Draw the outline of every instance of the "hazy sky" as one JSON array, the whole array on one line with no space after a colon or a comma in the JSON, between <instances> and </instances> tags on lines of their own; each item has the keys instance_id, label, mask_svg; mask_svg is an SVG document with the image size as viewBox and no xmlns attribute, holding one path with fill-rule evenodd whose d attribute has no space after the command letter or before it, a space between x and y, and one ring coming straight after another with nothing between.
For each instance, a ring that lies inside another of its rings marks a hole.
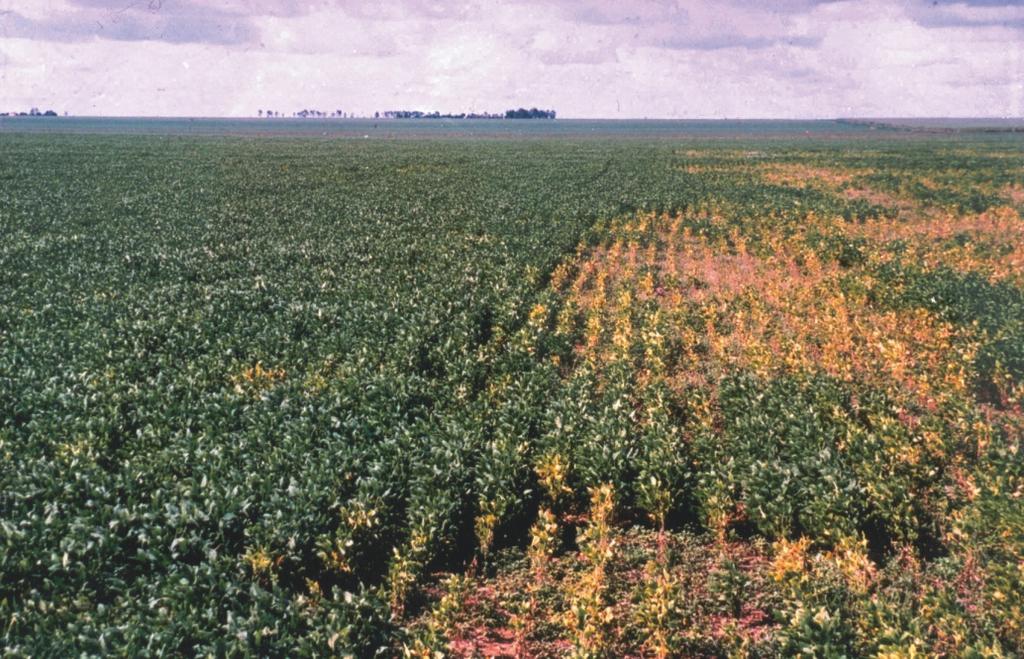
<instances>
[{"instance_id":1,"label":"hazy sky","mask_svg":"<svg viewBox=\"0 0 1024 659\"><path fill-rule=\"evenodd\" d=\"M303 107L370 114L376 110L500 111L521 105L554 108L564 117L677 117L1022 116L1024 107L1024 0L870 0L841 2L742 0L509 0L325 0L288 2L281 0L0 0L0 110L21 110L33 106L78 114L253 116L260 107L290 113Z\"/></svg>"}]
</instances>

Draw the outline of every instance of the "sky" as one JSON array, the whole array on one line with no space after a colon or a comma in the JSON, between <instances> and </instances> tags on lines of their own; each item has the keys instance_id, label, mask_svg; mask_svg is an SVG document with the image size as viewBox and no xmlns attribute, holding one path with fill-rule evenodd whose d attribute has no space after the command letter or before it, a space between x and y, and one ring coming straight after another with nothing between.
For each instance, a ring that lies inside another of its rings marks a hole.
<instances>
[{"instance_id":1,"label":"sky","mask_svg":"<svg viewBox=\"0 0 1024 659\"><path fill-rule=\"evenodd\" d=\"M0 110L52 109L76 115L167 116L254 116L263 108L289 114L305 108L369 115L384 110L498 111L521 106L557 109L559 117L655 118L998 117L1021 117L1024 112L1024 0L849 0L829 3L813 0L297 0L0 0Z\"/></svg>"}]
</instances>

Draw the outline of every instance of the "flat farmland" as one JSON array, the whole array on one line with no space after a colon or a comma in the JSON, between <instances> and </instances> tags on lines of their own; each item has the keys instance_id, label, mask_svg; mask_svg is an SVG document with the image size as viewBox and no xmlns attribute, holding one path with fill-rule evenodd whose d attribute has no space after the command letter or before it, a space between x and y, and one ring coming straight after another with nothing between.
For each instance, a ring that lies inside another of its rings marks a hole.
<instances>
[{"instance_id":1,"label":"flat farmland","mask_svg":"<svg viewBox=\"0 0 1024 659\"><path fill-rule=\"evenodd\" d=\"M845 125L824 130L732 130L727 134L594 134L590 128L530 136L404 135L224 135L22 132L8 126L0 135L0 631L11 655L512 656L1012 656L1024 652L1024 135L912 134Z\"/></svg>"}]
</instances>

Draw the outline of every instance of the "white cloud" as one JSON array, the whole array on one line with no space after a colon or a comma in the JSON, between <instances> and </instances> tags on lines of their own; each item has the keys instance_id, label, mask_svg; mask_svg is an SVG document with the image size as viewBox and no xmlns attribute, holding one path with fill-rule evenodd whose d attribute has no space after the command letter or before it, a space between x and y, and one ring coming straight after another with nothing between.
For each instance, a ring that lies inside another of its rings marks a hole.
<instances>
[{"instance_id":1,"label":"white cloud","mask_svg":"<svg viewBox=\"0 0 1024 659\"><path fill-rule=\"evenodd\" d=\"M946 5L939 21L924 4L881 1L759 3L678 1L558 3L553 0L442 2L423 0L284 3L267 0L224 0L210 16L231 23L236 31L225 36L195 22L203 15L200 3L135 3L133 22L113 39L83 22L124 10L126 3L101 0L0 2L0 80L0 110L45 106L78 114L251 115L266 107L288 112L309 107L370 113L383 109L498 110L520 105L557 108L561 116L742 117L915 116L1020 116L1023 104L1021 8L1013 6Z\"/></svg>"}]
</instances>

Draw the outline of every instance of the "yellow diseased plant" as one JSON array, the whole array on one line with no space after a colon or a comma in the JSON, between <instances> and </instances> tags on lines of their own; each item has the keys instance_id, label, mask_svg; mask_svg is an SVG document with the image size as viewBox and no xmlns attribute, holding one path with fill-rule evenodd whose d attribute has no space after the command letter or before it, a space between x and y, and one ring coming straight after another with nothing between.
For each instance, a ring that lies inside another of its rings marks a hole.
<instances>
[{"instance_id":1,"label":"yellow diseased plant","mask_svg":"<svg viewBox=\"0 0 1024 659\"><path fill-rule=\"evenodd\" d=\"M270 388L274 385L284 380L287 372L283 369L265 368L261 362L257 361L255 365L245 370L231 378L236 393L242 394L247 392L258 394Z\"/></svg>"},{"instance_id":2,"label":"yellow diseased plant","mask_svg":"<svg viewBox=\"0 0 1024 659\"><path fill-rule=\"evenodd\" d=\"M541 456L535 467L535 471L541 484L552 502L556 504L563 495L571 493L572 489L568 487L567 482L569 467L568 461L560 454L554 451Z\"/></svg>"},{"instance_id":3,"label":"yellow diseased plant","mask_svg":"<svg viewBox=\"0 0 1024 659\"><path fill-rule=\"evenodd\" d=\"M549 509L543 508L539 511L537 520L530 530L531 538L528 554L535 578L533 583L538 586L543 584L546 580L549 562L557 549L558 541L558 524L555 516Z\"/></svg>"},{"instance_id":4,"label":"yellow diseased plant","mask_svg":"<svg viewBox=\"0 0 1024 659\"><path fill-rule=\"evenodd\" d=\"M570 300L561 306L556 317L555 334L558 336L572 336L575 332L577 308L575 304Z\"/></svg>"},{"instance_id":5,"label":"yellow diseased plant","mask_svg":"<svg viewBox=\"0 0 1024 659\"><path fill-rule=\"evenodd\" d=\"M772 575L777 582L786 582L794 578L798 579L802 577L805 571L808 559L808 550L810 546L810 539L803 537L797 540L791 541L784 539L777 541L773 546Z\"/></svg>"},{"instance_id":6,"label":"yellow diseased plant","mask_svg":"<svg viewBox=\"0 0 1024 659\"><path fill-rule=\"evenodd\" d=\"M572 636L573 646L571 656L579 659L607 656L611 646L614 611L607 598L607 566L613 557L615 547L614 530L611 523L614 510L614 488L610 483L590 489L591 506L589 524L580 534L579 545L589 568L572 587L569 609L564 616L565 625Z\"/></svg>"},{"instance_id":7,"label":"yellow diseased plant","mask_svg":"<svg viewBox=\"0 0 1024 659\"><path fill-rule=\"evenodd\" d=\"M533 574L533 578L527 587L527 598L512 603L513 612L509 622L515 634L517 656L529 656L529 641L534 629L533 624L540 607L538 593L548 582L548 566L557 548L558 540L558 525L556 516L549 509L541 508L537 520L530 529L531 540L527 552Z\"/></svg>"},{"instance_id":8,"label":"yellow diseased plant","mask_svg":"<svg viewBox=\"0 0 1024 659\"><path fill-rule=\"evenodd\" d=\"M679 631L681 621L680 602L683 594L677 579L673 575L668 567L655 561L649 561L645 567L639 602L635 611L635 621L644 639L643 646L650 656L661 659L676 655L678 651L678 641L676 637Z\"/></svg>"},{"instance_id":9,"label":"yellow diseased plant","mask_svg":"<svg viewBox=\"0 0 1024 659\"><path fill-rule=\"evenodd\" d=\"M464 576L452 574L442 584L444 592L441 598L430 611L424 626L412 640L402 646L402 656L411 659L439 659L445 656L449 638L456 632L458 619L464 608L471 584L470 580Z\"/></svg>"},{"instance_id":10,"label":"yellow diseased plant","mask_svg":"<svg viewBox=\"0 0 1024 659\"><path fill-rule=\"evenodd\" d=\"M402 550L393 547L393 556L388 575L389 595L389 602L392 614L397 619L403 616L405 608L405 604L412 589L419 577L427 549L429 538L423 531L415 530L412 534L407 546Z\"/></svg>"},{"instance_id":11,"label":"yellow diseased plant","mask_svg":"<svg viewBox=\"0 0 1024 659\"><path fill-rule=\"evenodd\" d=\"M252 572L254 577L261 578L265 576L274 579L273 569L276 563L267 551L261 547L248 549L243 558L249 566Z\"/></svg>"},{"instance_id":12,"label":"yellow diseased plant","mask_svg":"<svg viewBox=\"0 0 1024 659\"><path fill-rule=\"evenodd\" d=\"M497 502L491 501L483 501L480 506L480 513L476 516L474 527L481 554L485 561L494 539L494 533L501 516L501 506Z\"/></svg>"}]
</instances>

